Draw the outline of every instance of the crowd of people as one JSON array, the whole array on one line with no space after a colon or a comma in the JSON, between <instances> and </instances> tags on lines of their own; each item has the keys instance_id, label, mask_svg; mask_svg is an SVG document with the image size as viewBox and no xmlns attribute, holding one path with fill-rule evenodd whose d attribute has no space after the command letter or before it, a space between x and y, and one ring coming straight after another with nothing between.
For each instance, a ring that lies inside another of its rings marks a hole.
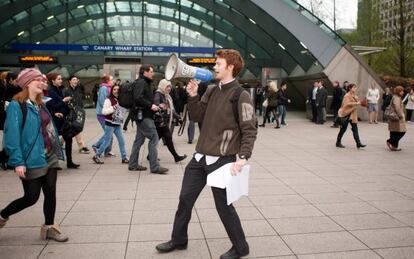
<instances>
[{"instance_id":1,"label":"crowd of people","mask_svg":"<svg viewBox=\"0 0 414 259\"><path fill-rule=\"evenodd\" d=\"M160 253L187 248L187 228L193 207L199 193L205 185L206 172L230 162L235 162L231 172L235 174L241 170L251 154L257 131L256 118L257 108L263 116L262 128L272 121L277 129L286 125L286 108L291 101L287 94L287 82L282 82L279 88L273 80L265 88L256 87L256 107L244 90L238 95L236 110L232 106L233 97L240 86L235 78L244 65L238 51L218 51L215 69L217 81L215 85L190 81L187 86L180 84L176 87L166 79L160 80L156 89L153 88L154 68L150 65L142 65L137 80L123 84L109 75L104 75L96 91L96 118L102 129L102 135L92 146L94 153L92 160L97 164L104 164L106 157L117 157L112 150L114 134L119 144L121 163L128 164L128 171L146 171L146 167L138 162L140 150L146 138L149 139L147 157L151 174L166 174L169 169L160 165L158 154L158 143L161 139L177 163L186 159L187 155L179 155L173 143L174 126L182 124L189 113L188 144L194 141L195 122L200 127L200 136L196 148L196 153L186 168L178 207L174 222L171 240L155 247ZM36 203L42 190L44 194L44 209L45 223L41 227L41 238L64 242L69 239L55 224L57 171L62 169L57 161L66 159L67 169L76 169L81 166L72 159L72 142L75 137L81 154L89 154L90 150L83 140L85 113L79 79L74 75L69 77L67 87L63 86L62 76L57 73L43 74L35 68L27 68L17 74L10 72L2 76L0 96L0 125L4 135L1 155L4 168L11 167L20 178L24 192L24 196L13 201L0 211L0 228L6 224L10 216ZM343 148L342 139L350 123L357 149L367 147L361 142L358 126L358 107L363 106L368 110L370 124L378 124L380 92L376 84L371 84L364 99L357 95L358 86L353 83L334 81L330 108L334 116L332 128L339 128L335 147ZM392 89L385 88L382 98L383 121L388 123L389 137L385 143L391 151L402 151L398 144L407 130L406 123L411 120L414 104L414 90L397 86ZM235 258L250 253L237 213L232 205L226 206L225 190L212 187L217 209L233 245L221 258ZM310 105L312 112L311 122L323 125L327 120L328 91L321 80L316 80L307 94L306 103ZM123 134L128 124L127 117L135 124L136 133L129 157ZM129 111L120 104L121 93L126 84L132 84L131 96L133 104Z\"/></svg>"},{"instance_id":2,"label":"crowd of people","mask_svg":"<svg viewBox=\"0 0 414 259\"><path fill-rule=\"evenodd\" d=\"M80 153L86 154L90 152L82 140L82 133L85 120L85 113L79 89L79 79L75 76L69 76L67 88L63 87L61 75L53 73L44 76L36 67L23 70L9 81L19 88L8 101L2 102L4 114L4 148L8 156L7 163L21 179L24 192L24 196L13 201L0 211L0 228L4 227L11 216L36 203L42 190L45 196L43 210L45 222L41 227L40 235L42 239L50 239L60 242L65 242L69 239L55 223L57 170L61 169L58 160L64 160L63 147L64 142L68 169L76 169L81 166L72 161L72 139L77 138ZM217 85L205 87L195 81L190 81L185 91L189 107L188 111L191 121L199 123L204 122L196 148L196 153L186 168L171 240L156 246L157 251L164 253L187 248L188 237L187 230L194 204L199 194L206 184L207 174L225 164L232 163L231 172L233 176L240 172L251 155L257 132L255 114L252 101L235 78L243 68L244 62L239 52L235 50L218 50L215 68ZM136 125L136 134L129 159L128 158L122 131L124 118L127 112L121 105L122 92L128 86L119 86L110 75L105 75L97 92L96 116L103 130L102 137L92 146L95 153L92 159L96 164L104 164L103 156L116 156L112 151L113 134L117 138L121 154L121 163L128 164L129 171L141 171L147 169L138 163L139 151L146 137L150 140L148 157L151 173L164 174L169 170L160 165L157 152L159 138L164 140L176 163L186 159L187 155L178 155L172 140L172 132L173 118L180 122L184 120L175 109L171 92L173 87L171 82L164 79L159 82L157 90L153 91L152 87L154 71L152 65L141 65L138 79L134 81L131 96L133 103L128 114ZM249 249L239 217L233 205L227 205L226 190L212 186L217 210L231 240L233 246L219 258L238 258L249 254ZM8 86L1 85L2 91ZM204 91L204 95L199 95L199 91Z\"/></svg>"}]
</instances>

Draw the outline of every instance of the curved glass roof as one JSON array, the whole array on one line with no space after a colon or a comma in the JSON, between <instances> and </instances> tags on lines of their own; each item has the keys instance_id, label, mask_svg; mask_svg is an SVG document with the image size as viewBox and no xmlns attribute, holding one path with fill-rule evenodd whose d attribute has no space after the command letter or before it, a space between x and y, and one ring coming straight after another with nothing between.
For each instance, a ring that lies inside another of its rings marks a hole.
<instances>
[{"instance_id":1,"label":"curved glass roof","mask_svg":"<svg viewBox=\"0 0 414 259\"><path fill-rule=\"evenodd\" d=\"M9 49L12 43L112 44L123 45L150 45L204 47L221 47L238 49L247 58L252 59L277 61L284 70L289 73L299 66L306 72L317 60L311 55L301 55L300 51L307 48L273 18L249 1L223 0L147 0L143 1L83 0L49 0L43 1L35 0L31 1L19 0L0 0L0 8L5 11L0 18L0 31L5 32L0 39L0 49L5 50ZM292 8L297 10L333 38L337 39L339 44L345 43L322 22L293 0L282 0ZM265 20L255 21L249 17L248 12L260 12ZM270 33L268 28L272 28L275 33Z\"/></svg>"}]
</instances>

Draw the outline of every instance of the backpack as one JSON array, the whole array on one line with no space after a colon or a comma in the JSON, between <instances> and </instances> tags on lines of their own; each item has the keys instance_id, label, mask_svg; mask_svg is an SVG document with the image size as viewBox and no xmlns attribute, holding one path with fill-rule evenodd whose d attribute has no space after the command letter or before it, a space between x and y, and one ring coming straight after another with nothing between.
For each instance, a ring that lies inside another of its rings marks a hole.
<instances>
[{"instance_id":1,"label":"backpack","mask_svg":"<svg viewBox=\"0 0 414 259\"><path fill-rule=\"evenodd\" d=\"M242 87L238 87L235 91L232 98L231 97L230 101L232 104L232 108L234 117L237 124L239 125L239 119L238 104L240 97L240 96L243 91L247 91L246 92L248 91ZM258 128L258 121L256 116L256 118L255 127ZM216 86L215 90L217 88ZM250 93L249 94L250 96Z\"/></svg>"},{"instance_id":2,"label":"backpack","mask_svg":"<svg viewBox=\"0 0 414 259\"><path fill-rule=\"evenodd\" d=\"M121 107L128 109L132 109L134 106L134 99L133 90L136 84L136 81L134 81L130 83L126 83L122 84L119 88L118 97L118 102Z\"/></svg>"},{"instance_id":3,"label":"backpack","mask_svg":"<svg viewBox=\"0 0 414 259\"><path fill-rule=\"evenodd\" d=\"M8 168L7 163L9 156L5 150L6 149L4 149L0 151L0 167L4 170L6 170ZM18 102L20 106L22 114L22 122L21 129L22 131L25 125L27 114L27 106L26 102ZM34 145L33 144L30 150L32 150ZM7 114L6 115L7 117Z\"/></svg>"}]
</instances>

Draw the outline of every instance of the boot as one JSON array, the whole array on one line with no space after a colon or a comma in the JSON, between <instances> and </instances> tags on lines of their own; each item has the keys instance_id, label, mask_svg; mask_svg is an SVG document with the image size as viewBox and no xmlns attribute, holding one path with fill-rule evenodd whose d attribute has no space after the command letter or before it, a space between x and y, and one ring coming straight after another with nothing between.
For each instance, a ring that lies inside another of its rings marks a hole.
<instances>
[{"instance_id":1,"label":"boot","mask_svg":"<svg viewBox=\"0 0 414 259\"><path fill-rule=\"evenodd\" d=\"M50 239L54 240L58 242L64 242L68 241L69 238L61 232L59 228L57 226L53 225L50 226L42 225L40 233L41 237L42 240Z\"/></svg>"},{"instance_id":2,"label":"boot","mask_svg":"<svg viewBox=\"0 0 414 259\"><path fill-rule=\"evenodd\" d=\"M366 145L362 144L360 140L359 135L357 124L351 123L352 127L353 136L356 143L357 149L366 147Z\"/></svg>"},{"instance_id":3,"label":"boot","mask_svg":"<svg viewBox=\"0 0 414 259\"><path fill-rule=\"evenodd\" d=\"M338 134L336 143L336 147L341 148L345 148L345 147L341 142L343 136L345 132L342 128L341 129Z\"/></svg>"}]
</instances>

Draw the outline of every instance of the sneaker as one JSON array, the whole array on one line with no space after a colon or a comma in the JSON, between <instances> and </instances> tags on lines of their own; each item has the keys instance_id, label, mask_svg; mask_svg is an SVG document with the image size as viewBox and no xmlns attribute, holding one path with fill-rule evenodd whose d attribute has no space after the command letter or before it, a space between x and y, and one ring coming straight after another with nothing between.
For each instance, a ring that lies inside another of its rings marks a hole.
<instances>
[{"instance_id":1,"label":"sneaker","mask_svg":"<svg viewBox=\"0 0 414 259\"><path fill-rule=\"evenodd\" d=\"M98 164L103 164L105 163L101 160L99 156L95 155L96 156L92 156L94 157L92 158L95 163Z\"/></svg>"},{"instance_id":2,"label":"sneaker","mask_svg":"<svg viewBox=\"0 0 414 259\"><path fill-rule=\"evenodd\" d=\"M0 216L0 228L3 228L6 224L8 220L8 218L6 219L2 219Z\"/></svg>"},{"instance_id":3,"label":"sneaker","mask_svg":"<svg viewBox=\"0 0 414 259\"><path fill-rule=\"evenodd\" d=\"M146 171L147 169L146 167L139 165L136 167L129 167L128 170L131 171Z\"/></svg>"},{"instance_id":4,"label":"sneaker","mask_svg":"<svg viewBox=\"0 0 414 259\"><path fill-rule=\"evenodd\" d=\"M124 158L124 160L123 158L121 162L124 164L128 164L129 163L129 159L128 158Z\"/></svg>"},{"instance_id":5,"label":"sneaker","mask_svg":"<svg viewBox=\"0 0 414 259\"><path fill-rule=\"evenodd\" d=\"M90 150L86 147L81 147L83 148L79 149L79 153L84 154L89 154L90 152Z\"/></svg>"},{"instance_id":6,"label":"sneaker","mask_svg":"<svg viewBox=\"0 0 414 259\"><path fill-rule=\"evenodd\" d=\"M108 157L116 157L116 154L111 151L107 153L103 156Z\"/></svg>"},{"instance_id":7,"label":"sneaker","mask_svg":"<svg viewBox=\"0 0 414 259\"><path fill-rule=\"evenodd\" d=\"M41 235L41 239L45 240L48 239L54 240L58 242L64 242L68 241L69 238L61 232L59 228L58 227L54 225L50 226L43 225L41 228L40 235Z\"/></svg>"},{"instance_id":8,"label":"sneaker","mask_svg":"<svg viewBox=\"0 0 414 259\"><path fill-rule=\"evenodd\" d=\"M170 169L165 168L160 166L158 170L156 171L151 171L151 173L158 174L166 174L166 172Z\"/></svg>"}]
</instances>

